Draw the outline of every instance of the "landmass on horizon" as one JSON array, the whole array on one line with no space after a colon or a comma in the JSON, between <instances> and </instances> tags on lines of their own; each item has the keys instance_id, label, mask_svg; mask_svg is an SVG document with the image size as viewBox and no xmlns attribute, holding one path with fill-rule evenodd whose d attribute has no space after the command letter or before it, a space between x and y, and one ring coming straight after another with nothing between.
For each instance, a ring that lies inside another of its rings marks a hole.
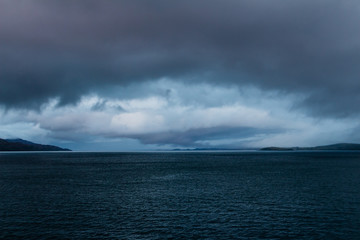
<instances>
[{"instance_id":1,"label":"landmass on horizon","mask_svg":"<svg viewBox=\"0 0 360 240\"><path fill-rule=\"evenodd\" d=\"M322 146L310 147L271 147L261 148L260 151L301 151L308 150L312 151L325 150L360 150L360 144L350 143L337 143L339 144L326 145Z\"/></svg>"},{"instance_id":2,"label":"landmass on horizon","mask_svg":"<svg viewBox=\"0 0 360 240\"><path fill-rule=\"evenodd\" d=\"M170 150L173 151L224 151L228 150L237 151L235 150L242 151L246 150L265 151L314 151L329 150L333 151L342 150L350 151L359 150L360 152L360 144L352 143L337 143L337 144L317 146L313 147L274 147L274 146L262 148L253 148L249 149L243 148L188 148L184 149L178 148ZM72 151L72 150L51 145L46 145L40 144L17 138L18 139L0 139L0 151Z\"/></svg>"},{"instance_id":3,"label":"landmass on horizon","mask_svg":"<svg viewBox=\"0 0 360 240\"><path fill-rule=\"evenodd\" d=\"M277 147L271 146L273 147L257 148L246 149L244 148L199 148L173 149L173 151L216 151L227 150L234 151L238 150L240 151L249 150L270 151L311 151L332 150L334 151L339 150L346 150L350 151L355 150L360 150L360 144L352 143L338 143L336 144L319 146L311 147Z\"/></svg>"},{"instance_id":4,"label":"landmass on horizon","mask_svg":"<svg viewBox=\"0 0 360 240\"><path fill-rule=\"evenodd\" d=\"M1 139L0 137L0 151L72 151L69 149L61 148L56 146L50 145L44 145L35 143L21 139Z\"/></svg>"}]
</instances>

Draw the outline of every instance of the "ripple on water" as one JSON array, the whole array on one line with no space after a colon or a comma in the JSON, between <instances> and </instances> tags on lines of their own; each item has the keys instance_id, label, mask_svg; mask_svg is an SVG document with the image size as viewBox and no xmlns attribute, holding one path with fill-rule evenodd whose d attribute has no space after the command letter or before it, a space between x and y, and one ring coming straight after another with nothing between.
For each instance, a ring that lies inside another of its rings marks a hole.
<instances>
[{"instance_id":1,"label":"ripple on water","mask_svg":"<svg viewBox=\"0 0 360 240\"><path fill-rule=\"evenodd\" d=\"M162 239L166 238L185 239L279 239L283 238L304 239L360 239L360 153L295 153L291 154L277 153L218 153L152 153L142 154L108 153L8 154L0 154L0 239Z\"/></svg>"}]
</instances>

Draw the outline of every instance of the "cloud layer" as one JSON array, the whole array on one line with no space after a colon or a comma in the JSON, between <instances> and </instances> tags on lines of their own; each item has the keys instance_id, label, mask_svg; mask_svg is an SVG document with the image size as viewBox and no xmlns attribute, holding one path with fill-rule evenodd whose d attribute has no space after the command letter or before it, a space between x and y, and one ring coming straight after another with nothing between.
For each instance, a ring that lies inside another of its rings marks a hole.
<instances>
[{"instance_id":1,"label":"cloud layer","mask_svg":"<svg viewBox=\"0 0 360 240\"><path fill-rule=\"evenodd\" d=\"M204 81L220 84L254 85L260 88L307 94L307 98L297 106L304 107L313 115L344 116L359 114L360 67L360 32L358 28L360 5L358 1L319 0L315 1L279 1L194 0L174 1L156 0L149 2L140 0L102 1L44 1L40 0L18 1L2 0L0 4L0 85L0 102L7 107L36 107L53 97L60 97L62 104L73 103L79 100L82 95L97 91L101 88L167 77L179 81Z\"/></svg>"},{"instance_id":2,"label":"cloud layer","mask_svg":"<svg viewBox=\"0 0 360 240\"><path fill-rule=\"evenodd\" d=\"M252 146L271 143L298 143L292 129L297 133L304 132L303 141L318 143L323 137L311 137L310 132L320 134L323 128L315 122L344 133L333 135L343 139L356 139L356 134L350 130L356 128L360 110L360 33L358 25L360 21L360 1L315 0L273 1L261 0L185 0L179 1L157 0L60 1L34 0L0 0L0 108L4 109L2 124L2 133L9 136L9 129L17 127L24 130L29 124L35 127L34 132L45 133L55 139L67 139L76 138L74 131L80 137L92 136L96 138L132 138L146 144L170 144L184 146L226 145L239 144Z\"/></svg>"},{"instance_id":3,"label":"cloud layer","mask_svg":"<svg viewBox=\"0 0 360 240\"><path fill-rule=\"evenodd\" d=\"M353 129L357 127L356 119L340 120L318 120L290 110L293 101L297 96L283 96L276 93L265 93L253 88L245 88L241 89L220 87L209 84L184 84L167 80L162 80L152 83L136 84L138 93L126 99L107 98L92 94L82 97L77 104L58 107L59 99L54 99L42 107L41 111L31 110L9 110L1 116L0 124L4 127L0 131L0 135L11 138L16 137L21 137L29 139L59 142L63 145L75 149L85 149L80 145L112 144L112 147L106 146L107 150L129 149L129 145L135 146L140 149L147 145L147 149L170 148L190 148L194 147L205 148L219 147L224 148L255 148L269 145L304 146L341 141L354 141ZM133 139L139 141L122 147L124 143L129 143L123 139ZM129 92L133 88L127 87L119 90L123 92ZM147 89L147 95L140 94ZM119 141L118 146L113 142Z\"/></svg>"}]
</instances>

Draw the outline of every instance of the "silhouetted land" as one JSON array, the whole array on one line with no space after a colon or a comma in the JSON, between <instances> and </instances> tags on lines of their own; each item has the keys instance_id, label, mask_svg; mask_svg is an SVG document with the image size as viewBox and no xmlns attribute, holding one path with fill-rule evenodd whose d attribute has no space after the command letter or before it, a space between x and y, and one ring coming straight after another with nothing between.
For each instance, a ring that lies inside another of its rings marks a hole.
<instances>
[{"instance_id":1,"label":"silhouetted land","mask_svg":"<svg viewBox=\"0 0 360 240\"><path fill-rule=\"evenodd\" d=\"M312 150L360 150L360 144L348 143L337 143L339 144L328 145L312 147L268 147L260 149L260 151L285 151Z\"/></svg>"},{"instance_id":2,"label":"silhouetted land","mask_svg":"<svg viewBox=\"0 0 360 240\"><path fill-rule=\"evenodd\" d=\"M0 137L0 151L71 151L71 150L51 145L44 145L35 143L21 139L1 139Z\"/></svg>"}]
</instances>

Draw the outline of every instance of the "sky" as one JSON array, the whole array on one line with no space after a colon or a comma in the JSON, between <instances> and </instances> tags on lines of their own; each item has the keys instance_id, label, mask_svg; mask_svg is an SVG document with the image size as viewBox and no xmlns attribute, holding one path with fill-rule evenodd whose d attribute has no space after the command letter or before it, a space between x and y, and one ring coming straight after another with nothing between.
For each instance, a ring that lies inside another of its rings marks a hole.
<instances>
[{"instance_id":1,"label":"sky","mask_svg":"<svg viewBox=\"0 0 360 240\"><path fill-rule=\"evenodd\" d=\"M124 151L208 148L248 149L271 146L311 146L345 142L360 142L360 2L356 0L341 1L337 0L183 0L179 1L159 0L77 0L0 0L0 138L21 138L44 144L52 144L81 151Z\"/></svg>"}]
</instances>

